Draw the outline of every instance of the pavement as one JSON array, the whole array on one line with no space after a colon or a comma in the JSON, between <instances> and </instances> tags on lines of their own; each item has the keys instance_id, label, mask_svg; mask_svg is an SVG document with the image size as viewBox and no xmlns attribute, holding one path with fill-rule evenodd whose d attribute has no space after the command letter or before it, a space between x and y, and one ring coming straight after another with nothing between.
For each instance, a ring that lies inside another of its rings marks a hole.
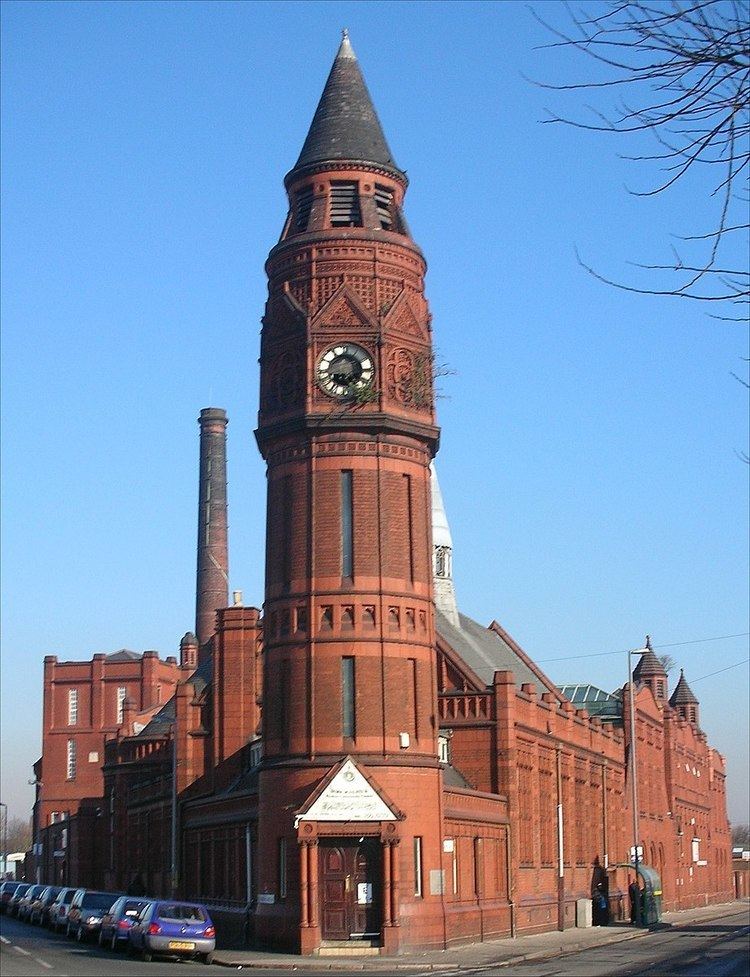
<instances>
[{"instance_id":1,"label":"pavement","mask_svg":"<svg viewBox=\"0 0 750 977\"><path fill-rule=\"evenodd\" d=\"M576 928L464 945L443 950L436 950L399 956L356 956L314 957L280 953L264 950L216 950L213 963L236 968L269 968L314 974L319 972L422 973L489 967L501 968L527 961L544 959L566 955L590 948L645 937L656 930L691 925L724 916L733 910L744 911L750 916L750 903L744 900L693 909L663 913L661 924L651 929L637 928L625 923L615 923L605 927Z\"/></svg>"}]
</instances>

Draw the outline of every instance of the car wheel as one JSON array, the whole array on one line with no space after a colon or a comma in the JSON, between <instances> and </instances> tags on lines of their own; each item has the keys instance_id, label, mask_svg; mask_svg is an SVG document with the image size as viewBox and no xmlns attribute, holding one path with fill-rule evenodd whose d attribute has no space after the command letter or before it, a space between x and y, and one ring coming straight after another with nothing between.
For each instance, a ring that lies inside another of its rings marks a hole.
<instances>
[{"instance_id":1,"label":"car wheel","mask_svg":"<svg viewBox=\"0 0 750 977\"><path fill-rule=\"evenodd\" d=\"M113 933L111 940L110 949L111 947L112 952L117 952L117 938L115 934Z\"/></svg>"},{"instance_id":2,"label":"car wheel","mask_svg":"<svg viewBox=\"0 0 750 977\"><path fill-rule=\"evenodd\" d=\"M72 932L70 927L70 923L65 926L65 933L66 937L71 938L72 936Z\"/></svg>"},{"instance_id":3,"label":"car wheel","mask_svg":"<svg viewBox=\"0 0 750 977\"><path fill-rule=\"evenodd\" d=\"M79 943L83 942L83 934L82 927L79 927L76 932L76 939Z\"/></svg>"},{"instance_id":4,"label":"car wheel","mask_svg":"<svg viewBox=\"0 0 750 977\"><path fill-rule=\"evenodd\" d=\"M149 951L144 948L141 952L141 956L143 961L148 963L153 960L153 955Z\"/></svg>"},{"instance_id":5,"label":"car wheel","mask_svg":"<svg viewBox=\"0 0 750 977\"><path fill-rule=\"evenodd\" d=\"M213 961L214 956L213 952L209 952L203 955L203 963L207 965L211 965Z\"/></svg>"}]
</instances>

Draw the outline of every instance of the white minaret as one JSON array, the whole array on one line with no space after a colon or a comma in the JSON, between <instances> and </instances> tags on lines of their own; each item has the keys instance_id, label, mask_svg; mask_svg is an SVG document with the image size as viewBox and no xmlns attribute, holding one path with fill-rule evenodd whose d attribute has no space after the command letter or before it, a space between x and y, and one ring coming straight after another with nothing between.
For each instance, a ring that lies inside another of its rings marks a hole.
<instances>
[{"instance_id":1,"label":"white minaret","mask_svg":"<svg viewBox=\"0 0 750 977\"><path fill-rule=\"evenodd\" d=\"M434 604L456 628L460 626L452 573L452 540L434 463L431 463L433 559Z\"/></svg>"}]
</instances>

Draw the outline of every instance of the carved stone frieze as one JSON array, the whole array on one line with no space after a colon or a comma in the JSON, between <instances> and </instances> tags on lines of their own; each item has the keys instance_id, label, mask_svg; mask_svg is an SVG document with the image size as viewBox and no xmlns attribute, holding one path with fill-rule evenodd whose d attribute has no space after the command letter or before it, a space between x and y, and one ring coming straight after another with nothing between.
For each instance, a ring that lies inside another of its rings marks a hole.
<instances>
[{"instance_id":1,"label":"carved stone frieze","mask_svg":"<svg viewBox=\"0 0 750 977\"><path fill-rule=\"evenodd\" d=\"M263 384L261 394L262 410L286 410L304 403L305 385L305 350L295 345L272 356L268 366L263 372Z\"/></svg>"},{"instance_id":2,"label":"carved stone frieze","mask_svg":"<svg viewBox=\"0 0 750 977\"><path fill-rule=\"evenodd\" d=\"M394 347L387 352L385 372L387 394L399 404L423 409L430 407L432 400L432 356L428 353L418 352L402 347Z\"/></svg>"}]
</instances>

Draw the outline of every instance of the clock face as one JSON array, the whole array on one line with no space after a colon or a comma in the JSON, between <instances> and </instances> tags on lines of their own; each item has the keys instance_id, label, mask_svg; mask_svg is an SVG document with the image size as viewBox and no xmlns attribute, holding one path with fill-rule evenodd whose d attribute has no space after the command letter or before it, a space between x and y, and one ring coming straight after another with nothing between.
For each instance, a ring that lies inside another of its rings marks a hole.
<instances>
[{"instance_id":1,"label":"clock face","mask_svg":"<svg viewBox=\"0 0 750 977\"><path fill-rule=\"evenodd\" d=\"M331 396L341 399L346 399L352 397L369 386L374 375L374 364L369 352L354 343L340 343L328 349L319 359L317 370L317 379L324 392Z\"/></svg>"}]
</instances>

